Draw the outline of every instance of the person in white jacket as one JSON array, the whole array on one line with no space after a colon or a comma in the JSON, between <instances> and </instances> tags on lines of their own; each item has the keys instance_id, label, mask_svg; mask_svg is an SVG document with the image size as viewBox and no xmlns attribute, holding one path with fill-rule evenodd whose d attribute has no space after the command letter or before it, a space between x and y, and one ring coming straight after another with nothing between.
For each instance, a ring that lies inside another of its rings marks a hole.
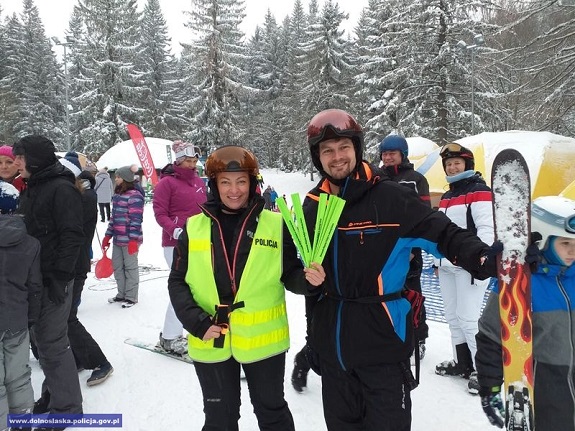
<instances>
[{"instance_id":1,"label":"person in white jacket","mask_svg":"<svg viewBox=\"0 0 575 431\"><path fill-rule=\"evenodd\" d=\"M444 361L436 366L436 373L440 375L461 376L469 380L468 385L469 393L477 394L479 389L474 366L474 357L477 350L475 336L478 331L478 323L485 293L490 280L478 280L454 262L444 258L435 261L439 278L441 292L444 304L445 317L450 329L454 359ZM439 210L445 213L454 223L475 233L484 243L491 244L494 240L494 230L492 208L492 193L479 172L474 171L474 156L470 150L456 143L451 143L443 146L440 153L449 189L440 199Z\"/></svg>"}]
</instances>

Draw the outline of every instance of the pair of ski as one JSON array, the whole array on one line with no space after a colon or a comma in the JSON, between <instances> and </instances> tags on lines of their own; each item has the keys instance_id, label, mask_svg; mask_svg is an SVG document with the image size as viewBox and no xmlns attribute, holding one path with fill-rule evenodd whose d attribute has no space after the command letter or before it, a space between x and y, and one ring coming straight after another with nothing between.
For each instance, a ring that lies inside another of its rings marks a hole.
<instances>
[{"instance_id":1,"label":"pair of ski","mask_svg":"<svg viewBox=\"0 0 575 431\"><path fill-rule=\"evenodd\" d=\"M531 193L529 170L523 157L517 150L507 149L499 153L494 160L492 171L493 208L495 227L495 238L505 246L502 253L498 258L499 301L505 394L505 425L507 430L531 431L534 427L533 416L533 376L531 286L529 265L526 261L526 249L530 245Z\"/></svg>"}]
</instances>

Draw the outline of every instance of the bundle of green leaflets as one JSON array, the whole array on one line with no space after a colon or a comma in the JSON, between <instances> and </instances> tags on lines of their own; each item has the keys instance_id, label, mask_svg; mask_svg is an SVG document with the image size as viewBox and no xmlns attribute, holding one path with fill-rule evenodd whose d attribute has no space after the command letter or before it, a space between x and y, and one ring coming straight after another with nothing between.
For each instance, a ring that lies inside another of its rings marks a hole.
<instances>
[{"instance_id":1,"label":"bundle of green leaflets","mask_svg":"<svg viewBox=\"0 0 575 431\"><path fill-rule=\"evenodd\" d=\"M278 207L289 231L305 265L309 267L312 262L322 263L328 248L330 242L345 204L344 200L336 196L325 193L321 193L319 197L319 204L314 232L313 245L311 244L299 194L296 193L291 195L293 210L293 214L290 212L284 199L280 197L275 201Z\"/></svg>"}]
</instances>

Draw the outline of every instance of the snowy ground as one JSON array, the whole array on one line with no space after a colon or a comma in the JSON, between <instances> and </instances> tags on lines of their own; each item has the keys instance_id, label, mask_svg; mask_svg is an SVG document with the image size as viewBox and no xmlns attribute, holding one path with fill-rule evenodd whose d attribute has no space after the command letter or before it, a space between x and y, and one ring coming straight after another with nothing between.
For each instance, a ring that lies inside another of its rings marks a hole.
<instances>
[{"instance_id":1,"label":"snowy ground","mask_svg":"<svg viewBox=\"0 0 575 431\"><path fill-rule=\"evenodd\" d=\"M168 272L160 244L160 230L154 219L151 205L147 205L144 214L144 242L139 255L141 279L138 304L130 309L123 309L117 304L107 304L107 298L116 294L114 279L96 280L91 273L87 281L79 314L80 319L98 342L114 367L114 373L105 383L91 388L85 385L90 372L85 370L79 374L84 398L84 412L89 413L118 413L123 415L123 429L130 431L154 431L163 429L184 430L200 430L203 423L201 390L192 365L171 359L125 344L124 340L129 337L155 342L162 327L168 296L166 285ZM430 337L427 342L427 355L422 362L420 386L413 392L413 431L440 431L456 429L462 431L487 430L490 426L481 409L479 398L469 395L466 390L466 381L460 378L441 377L434 374L434 366L443 360L451 358L449 331L445 323L430 321ZM321 400L321 383L319 377L310 372L307 391L301 394L295 393L290 383L293 357L303 345L305 332L304 299L288 292L287 297L292 347L287 355L285 393L298 430L325 431ZM265 182L274 187L280 196L285 193L287 197L296 192L302 196L315 184L300 174L289 174L263 170ZM248 397L247 384L243 381L240 429L244 431L258 430ZM43 376L37 361L31 358L34 390L38 397ZM101 239L107 225L99 222L97 229ZM98 238L94 238L94 249L99 251ZM96 250L95 259L101 256Z\"/></svg>"}]
</instances>

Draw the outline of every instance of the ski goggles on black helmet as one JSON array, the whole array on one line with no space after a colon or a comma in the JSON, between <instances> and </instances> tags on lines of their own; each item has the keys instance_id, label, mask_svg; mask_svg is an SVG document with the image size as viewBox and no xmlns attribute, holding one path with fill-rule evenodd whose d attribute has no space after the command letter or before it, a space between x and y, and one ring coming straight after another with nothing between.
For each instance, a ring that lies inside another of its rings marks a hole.
<instances>
[{"instance_id":1,"label":"ski goggles on black helmet","mask_svg":"<svg viewBox=\"0 0 575 431\"><path fill-rule=\"evenodd\" d=\"M361 138L363 135L362 127L358 124L354 117L345 111L338 109L327 109L315 115L310 122L307 129L307 137L309 146L313 147L323 140L340 137L356 137Z\"/></svg>"},{"instance_id":2,"label":"ski goggles on black helmet","mask_svg":"<svg viewBox=\"0 0 575 431\"><path fill-rule=\"evenodd\" d=\"M448 143L443 146L440 151L440 156L445 159L445 158L456 157L465 157L465 154L469 154L470 150L457 143Z\"/></svg>"}]
</instances>

